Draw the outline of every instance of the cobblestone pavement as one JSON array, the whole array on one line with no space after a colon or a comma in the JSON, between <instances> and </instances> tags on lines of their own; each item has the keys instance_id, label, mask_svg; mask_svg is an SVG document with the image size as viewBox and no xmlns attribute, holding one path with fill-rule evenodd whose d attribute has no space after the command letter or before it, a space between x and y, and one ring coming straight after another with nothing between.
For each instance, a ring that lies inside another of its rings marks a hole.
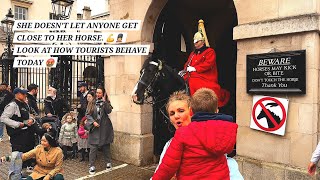
<instances>
[{"instance_id":1,"label":"cobblestone pavement","mask_svg":"<svg viewBox=\"0 0 320 180\"><path fill-rule=\"evenodd\" d=\"M99 152L96 165L97 171L97 175L93 177L87 178L82 178L88 175L88 162L79 162L79 158L77 159L69 159L64 162L64 176L66 180L79 179L77 178L84 179L94 179L103 180L108 179L127 180L125 179L132 180L140 180L149 179L153 174L155 167L155 165L150 166L146 167L139 167L131 165L126 165L125 163L113 160L112 163L113 167L120 167L122 168L111 170L113 171L106 172L99 174L98 171L104 171L105 167L101 152ZM7 155L11 153L11 149L7 134L6 136L5 134L4 141L0 142L0 156ZM9 163L5 163L0 165L0 180L5 180L7 179Z\"/></svg>"}]
</instances>

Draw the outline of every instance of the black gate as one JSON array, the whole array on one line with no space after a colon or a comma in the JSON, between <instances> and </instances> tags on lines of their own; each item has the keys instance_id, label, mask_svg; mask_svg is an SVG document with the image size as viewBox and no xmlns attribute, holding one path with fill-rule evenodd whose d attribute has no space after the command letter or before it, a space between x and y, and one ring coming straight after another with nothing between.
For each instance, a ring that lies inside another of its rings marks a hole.
<instances>
[{"instance_id":1,"label":"black gate","mask_svg":"<svg viewBox=\"0 0 320 180\"><path fill-rule=\"evenodd\" d=\"M86 82L90 89L96 89L100 85L104 85L104 62L102 56L58 56L58 62L57 67L51 70L49 76L49 82L50 86L55 87L63 98L68 100L69 105L78 105L78 96L79 98L78 86L79 82Z\"/></svg>"},{"instance_id":2,"label":"black gate","mask_svg":"<svg viewBox=\"0 0 320 180\"><path fill-rule=\"evenodd\" d=\"M18 87L27 88L28 85L32 83L39 85L39 90L37 98L38 100L38 105L40 109L43 109L43 102L47 95L47 90L49 86L51 86L57 89L59 95L68 101L69 106L74 107L78 105L79 101L78 82L86 82L89 86L89 88L94 89L99 85L104 85L104 59L100 56L59 56L56 68L47 69L41 68L13 68L13 59L8 59L4 58L0 60L0 78L1 82L6 82L10 84L12 88Z\"/></svg>"}]
</instances>

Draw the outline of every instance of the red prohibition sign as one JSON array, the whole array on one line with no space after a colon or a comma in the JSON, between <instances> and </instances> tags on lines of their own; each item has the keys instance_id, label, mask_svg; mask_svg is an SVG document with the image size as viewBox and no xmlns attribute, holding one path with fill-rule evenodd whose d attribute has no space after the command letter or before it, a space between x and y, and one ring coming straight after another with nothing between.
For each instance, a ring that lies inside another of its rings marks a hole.
<instances>
[{"instance_id":1,"label":"red prohibition sign","mask_svg":"<svg viewBox=\"0 0 320 180\"><path fill-rule=\"evenodd\" d=\"M282 127L282 126L286 120L286 111L282 103L278 100L274 98L270 97L264 97L259 100L254 104L252 112L252 116L255 123L260 129L267 131L273 131L277 130ZM274 101L276 103L280 106L283 116L282 119L279 124L277 123L273 117L262 103L263 101L267 101L266 100ZM262 109L266 114L274 125L276 127L271 128L267 128L260 125L256 117L256 113L255 113L257 106L261 106Z\"/></svg>"}]
</instances>

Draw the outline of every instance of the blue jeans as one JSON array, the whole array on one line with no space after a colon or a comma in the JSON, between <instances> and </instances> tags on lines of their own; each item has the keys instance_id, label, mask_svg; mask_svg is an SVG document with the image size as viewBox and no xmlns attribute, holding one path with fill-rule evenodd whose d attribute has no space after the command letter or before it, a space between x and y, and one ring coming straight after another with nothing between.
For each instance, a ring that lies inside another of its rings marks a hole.
<instances>
[{"instance_id":1,"label":"blue jeans","mask_svg":"<svg viewBox=\"0 0 320 180\"><path fill-rule=\"evenodd\" d=\"M4 125L1 121L0 123L0 138L3 138L4 126Z\"/></svg>"}]
</instances>

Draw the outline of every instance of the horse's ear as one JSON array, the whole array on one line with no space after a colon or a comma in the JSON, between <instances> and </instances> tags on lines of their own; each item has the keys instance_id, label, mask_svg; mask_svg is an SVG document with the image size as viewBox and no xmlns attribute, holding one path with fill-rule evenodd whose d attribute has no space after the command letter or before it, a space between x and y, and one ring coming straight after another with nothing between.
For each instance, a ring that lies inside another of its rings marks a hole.
<instances>
[{"instance_id":1,"label":"horse's ear","mask_svg":"<svg viewBox=\"0 0 320 180\"><path fill-rule=\"evenodd\" d=\"M162 70L163 66L163 61L159 60L158 59L159 66L158 67L159 71Z\"/></svg>"}]
</instances>

